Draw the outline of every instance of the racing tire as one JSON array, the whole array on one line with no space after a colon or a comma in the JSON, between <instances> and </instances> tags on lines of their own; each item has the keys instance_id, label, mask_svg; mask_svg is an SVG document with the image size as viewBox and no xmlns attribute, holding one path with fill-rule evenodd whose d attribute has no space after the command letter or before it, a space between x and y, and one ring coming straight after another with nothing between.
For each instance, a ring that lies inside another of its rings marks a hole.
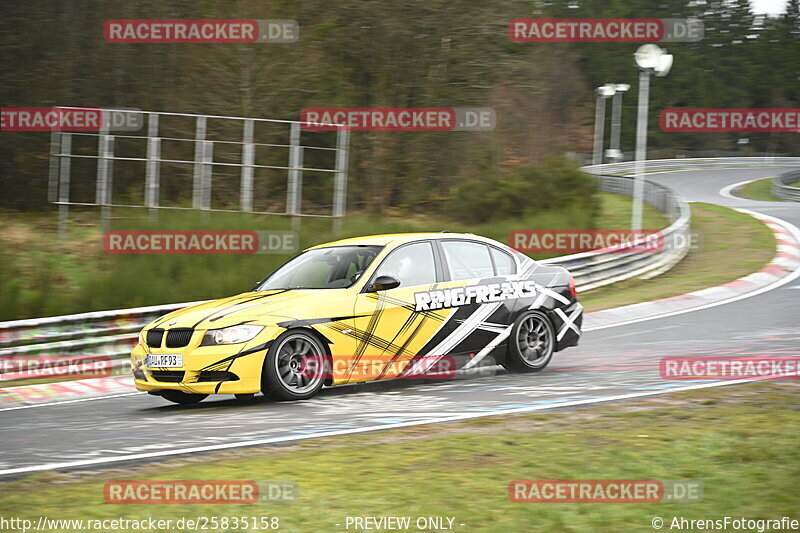
<instances>
[{"instance_id":1,"label":"racing tire","mask_svg":"<svg viewBox=\"0 0 800 533\"><path fill-rule=\"evenodd\" d=\"M207 394L197 394L176 390L164 390L159 392L159 395L169 401L179 404L186 405L198 403L207 397Z\"/></svg>"},{"instance_id":2,"label":"racing tire","mask_svg":"<svg viewBox=\"0 0 800 533\"><path fill-rule=\"evenodd\" d=\"M507 344L507 354L502 366L511 372L520 373L529 373L541 371L546 367L552 358L556 343L554 327L546 315L540 311L529 311L520 316L515 322Z\"/></svg>"},{"instance_id":3,"label":"racing tire","mask_svg":"<svg viewBox=\"0 0 800 533\"><path fill-rule=\"evenodd\" d=\"M299 400L311 398L322 388L326 377L323 369L327 360L327 353L324 345L318 337L303 330L294 329L285 332L272 342L265 358L262 376L262 392L275 400Z\"/></svg>"}]
</instances>

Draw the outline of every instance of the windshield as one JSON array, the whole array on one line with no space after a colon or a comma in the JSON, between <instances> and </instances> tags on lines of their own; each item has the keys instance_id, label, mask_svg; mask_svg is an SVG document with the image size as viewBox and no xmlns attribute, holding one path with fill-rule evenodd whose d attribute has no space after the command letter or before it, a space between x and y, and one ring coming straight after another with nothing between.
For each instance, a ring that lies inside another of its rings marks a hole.
<instances>
[{"instance_id":1,"label":"windshield","mask_svg":"<svg viewBox=\"0 0 800 533\"><path fill-rule=\"evenodd\" d=\"M306 251L286 263L269 276L256 290L260 291L286 289L313 289L346 288L354 284L382 249L380 246L338 246L336 247L319 248Z\"/></svg>"}]
</instances>

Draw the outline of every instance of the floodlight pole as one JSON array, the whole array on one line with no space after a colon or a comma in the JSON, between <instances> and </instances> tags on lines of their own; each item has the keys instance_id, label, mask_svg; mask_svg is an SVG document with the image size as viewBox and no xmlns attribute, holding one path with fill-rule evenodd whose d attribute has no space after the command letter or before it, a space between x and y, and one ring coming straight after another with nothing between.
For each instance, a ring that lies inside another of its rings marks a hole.
<instances>
[{"instance_id":1,"label":"floodlight pole","mask_svg":"<svg viewBox=\"0 0 800 533\"><path fill-rule=\"evenodd\" d=\"M594 146L592 162L593 165L597 165L602 163L602 153L604 129L605 111L605 98L598 90L596 104L595 125L594 138Z\"/></svg>"},{"instance_id":2,"label":"floodlight pole","mask_svg":"<svg viewBox=\"0 0 800 533\"><path fill-rule=\"evenodd\" d=\"M597 103L594 114L594 152L592 155L592 165L600 165L603 161L603 135L605 132L606 110L606 99L614 95L617 86L608 83L594 90L597 95Z\"/></svg>"},{"instance_id":3,"label":"floodlight pole","mask_svg":"<svg viewBox=\"0 0 800 533\"><path fill-rule=\"evenodd\" d=\"M603 153L603 145L605 113L605 100L614 94L614 90L612 85L606 85L597 88L595 92L597 93L594 139L594 144L592 164L597 165L602 163Z\"/></svg>"},{"instance_id":4,"label":"floodlight pole","mask_svg":"<svg viewBox=\"0 0 800 533\"><path fill-rule=\"evenodd\" d=\"M632 221L631 228L633 232L641 231L642 221L642 212L644 172L644 163L646 159L647 143L647 131L649 96L651 69L641 69L639 79L639 88L635 156L635 167L633 189Z\"/></svg>"},{"instance_id":5,"label":"floodlight pole","mask_svg":"<svg viewBox=\"0 0 800 533\"><path fill-rule=\"evenodd\" d=\"M620 151L621 121L621 106L623 94L628 90L629 86L627 85L617 85L615 94L614 94L612 102L612 114L610 146L609 153L612 157L617 158Z\"/></svg>"},{"instance_id":6,"label":"floodlight pole","mask_svg":"<svg viewBox=\"0 0 800 533\"><path fill-rule=\"evenodd\" d=\"M638 48L634 56L634 62L640 70L639 85L639 94L636 139L635 166L635 172L633 186L632 231L636 232L642 229L642 211L645 165L647 146L647 117L649 101L649 93L650 77L653 73L661 77L668 75L673 63L673 56L665 50L654 44L644 44Z\"/></svg>"}]
</instances>

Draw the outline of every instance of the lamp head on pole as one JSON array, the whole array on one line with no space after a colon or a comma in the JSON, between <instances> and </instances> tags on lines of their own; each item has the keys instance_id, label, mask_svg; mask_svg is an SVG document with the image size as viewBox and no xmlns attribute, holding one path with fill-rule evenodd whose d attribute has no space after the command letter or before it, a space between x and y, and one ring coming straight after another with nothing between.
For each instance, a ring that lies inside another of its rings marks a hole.
<instances>
[{"instance_id":1,"label":"lamp head on pole","mask_svg":"<svg viewBox=\"0 0 800 533\"><path fill-rule=\"evenodd\" d=\"M654 44L644 44L638 48L634 54L634 59L635 63L640 70L652 72L661 77L666 76L670 71L673 61L673 55L667 54L667 50L660 47Z\"/></svg>"},{"instance_id":2,"label":"lamp head on pole","mask_svg":"<svg viewBox=\"0 0 800 533\"><path fill-rule=\"evenodd\" d=\"M660 59L659 66L655 70L657 76L662 77L667 75L671 69L673 62L673 55L664 53Z\"/></svg>"},{"instance_id":3,"label":"lamp head on pole","mask_svg":"<svg viewBox=\"0 0 800 533\"><path fill-rule=\"evenodd\" d=\"M596 93L599 97L603 98L607 98L611 97L615 94L616 90L616 85L612 84L606 84L601 86L596 89Z\"/></svg>"}]
</instances>

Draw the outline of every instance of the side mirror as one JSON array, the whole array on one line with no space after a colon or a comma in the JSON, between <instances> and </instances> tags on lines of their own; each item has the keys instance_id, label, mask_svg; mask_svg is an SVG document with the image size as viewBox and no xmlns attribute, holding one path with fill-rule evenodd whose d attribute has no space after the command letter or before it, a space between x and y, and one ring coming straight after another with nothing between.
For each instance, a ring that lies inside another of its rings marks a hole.
<instances>
[{"instance_id":1,"label":"side mirror","mask_svg":"<svg viewBox=\"0 0 800 533\"><path fill-rule=\"evenodd\" d=\"M370 292L374 292L378 291L389 290L397 287L400 285L400 281L395 278L391 276L386 275L382 275L377 277L373 282L369 288Z\"/></svg>"},{"instance_id":2,"label":"side mirror","mask_svg":"<svg viewBox=\"0 0 800 533\"><path fill-rule=\"evenodd\" d=\"M252 289L251 288L251 292L256 291L261 284L261 281L257 281L254 285Z\"/></svg>"}]
</instances>

